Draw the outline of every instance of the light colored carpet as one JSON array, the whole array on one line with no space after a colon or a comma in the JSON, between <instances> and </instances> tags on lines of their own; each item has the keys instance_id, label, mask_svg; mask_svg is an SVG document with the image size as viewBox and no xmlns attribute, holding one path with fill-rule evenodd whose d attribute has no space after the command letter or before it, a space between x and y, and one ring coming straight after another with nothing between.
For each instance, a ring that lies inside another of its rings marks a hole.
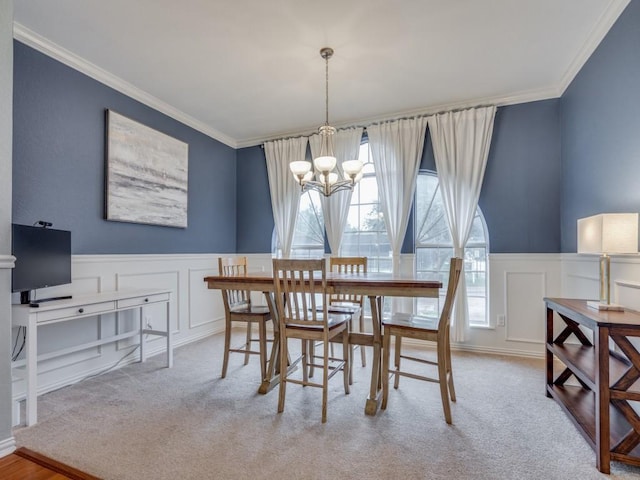
<instances>
[{"instance_id":1,"label":"light colored carpet","mask_svg":"<svg viewBox=\"0 0 640 480\"><path fill-rule=\"evenodd\" d=\"M277 415L277 389L264 396L257 394L259 371L256 357L246 366L242 365L243 355L232 354L227 378L220 379L222 336L218 335L176 350L174 369L163 368L164 354L154 357L144 364L135 364L39 397L39 424L14 430L19 444L106 479L337 479L358 478L381 479L640 479L640 469L613 462L610 478L597 472L594 453L556 403L544 395L544 361L462 353L454 354L453 364L458 401L452 407L454 425L445 424L437 385L403 378L399 390L390 392L388 409L372 417L363 415L370 371L357 364L351 394L344 396L340 374L331 380L327 424L321 424L321 390L288 385L285 412Z\"/></svg>"}]
</instances>

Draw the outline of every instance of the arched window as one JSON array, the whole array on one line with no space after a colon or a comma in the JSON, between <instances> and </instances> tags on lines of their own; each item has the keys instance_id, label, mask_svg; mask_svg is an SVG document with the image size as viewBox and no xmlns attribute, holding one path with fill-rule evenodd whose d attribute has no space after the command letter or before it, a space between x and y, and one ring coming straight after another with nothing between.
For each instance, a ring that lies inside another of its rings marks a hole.
<instances>
[{"instance_id":1,"label":"arched window","mask_svg":"<svg viewBox=\"0 0 640 480\"><path fill-rule=\"evenodd\" d=\"M453 255L453 247L442 200L437 176L431 173L421 172L417 180L415 202L415 232L416 272L419 278L440 279L444 285L439 299L417 299L416 309L418 314L438 315L442 308L447 286L450 259ZM470 235L465 251L464 268L468 298L470 326L489 326L487 311L488 285L487 265L488 239L485 222L479 207L474 218Z\"/></svg>"},{"instance_id":2,"label":"arched window","mask_svg":"<svg viewBox=\"0 0 640 480\"><path fill-rule=\"evenodd\" d=\"M391 248L388 238L383 216L380 207L377 184L374 165L371 160L368 142L363 142L360 147L359 158L364 164L363 177L353 190L347 223L342 240L340 256L368 256L368 272L392 272L392 261Z\"/></svg>"},{"instance_id":3,"label":"arched window","mask_svg":"<svg viewBox=\"0 0 640 480\"><path fill-rule=\"evenodd\" d=\"M324 254L324 226L319 192L313 190L302 193L300 199L299 210L293 237L291 253L291 258L321 258ZM278 242L277 234L274 227L272 239L272 253L279 257L281 253Z\"/></svg>"}]
</instances>

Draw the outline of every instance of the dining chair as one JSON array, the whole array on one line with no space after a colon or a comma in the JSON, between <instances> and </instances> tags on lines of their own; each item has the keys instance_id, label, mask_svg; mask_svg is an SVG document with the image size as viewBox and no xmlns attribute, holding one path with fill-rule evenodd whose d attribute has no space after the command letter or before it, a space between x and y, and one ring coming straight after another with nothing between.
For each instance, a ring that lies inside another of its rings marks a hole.
<instances>
[{"instance_id":1,"label":"dining chair","mask_svg":"<svg viewBox=\"0 0 640 480\"><path fill-rule=\"evenodd\" d=\"M348 330L351 314L329 313L329 294L327 290L326 263L325 259L273 259L273 271L276 306L279 324L280 346L280 375L278 414L284 411L287 382L307 386L322 388L322 423L326 423L327 413L328 381L342 369L345 394L349 394L349 347ZM289 365L289 339L301 339L301 356ZM329 355L329 342L339 336L342 340L342 358L337 358ZM311 365L321 368L323 374L322 383L311 382L308 373ZM290 376L293 371L291 367L302 361L302 380ZM322 357L316 356L310 345L321 344L323 351ZM322 364L314 364L321 357Z\"/></svg>"},{"instance_id":2,"label":"dining chair","mask_svg":"<svg viewBox=\"0 0 640 480\"><path fill-rule=\"evenodd\" d=\"M381 408L386 409L388 398L390 376L394 376L394 389L399 387L399 377L403 376L430 382L439 383L445 418L448 425L452 423L449 399L456 401L452 370L450 346L450 320L453 303L461 274L463 262L461 258L453 257L450 262L450 270L447 291L443 308L439 318L434 318L404 313L394 313L390 318L382 319L383 331L382 400ZM437 361L409 355L403 355L401 351L403 337L415 340L421 340L436 342ZM437 377L424 376L400 370L401 359L437 366ZM395 337L394 369L390 371L389 364L391 337Z\"/></svg>"},{"instance_id":3,"label":"dining chair","mask_svg":"<svg viewBox=\"0 0 640 480\"><path fill-rule=\"evenodd\" d=\"M364 319L364 296L356 294L332 294L330 297L330 305L351 308L352 322L357 317L359 321L359 332L365 332ZM367 273L367 257L330 257L330 270L337 273L354 274ZM362 367L366 367L366 352L362 347L361 352ZM351 358L353 361L353 354Z\"/></svg>"},{"instance_id":4,"label":"dining chair","mask_svg":"<svg viewBox=\"0 0 640 480\"><path fill-rule=\"evenodd\" d=\"M267 306L252 304L250 292L245 290L221 289L225 312L225 338L224 355L221 378L225 378L227 371L230 352L245 354L244 365L248 364L250 355L259 355L262 380L267 379L267 343L274 340L267 338L267 324L271 319L271 312ZM220 276L245 276L247 272L247 257L229 257L225 258L219 257L218 262ZM236 348L231 348L231 332L234 322L244 323L246 327L246 336L244 344ZM258 326L258 339L253 338L253 324ZM258 342L258 350L252 349L252 342Z\"/></svg>"}]
</instances>

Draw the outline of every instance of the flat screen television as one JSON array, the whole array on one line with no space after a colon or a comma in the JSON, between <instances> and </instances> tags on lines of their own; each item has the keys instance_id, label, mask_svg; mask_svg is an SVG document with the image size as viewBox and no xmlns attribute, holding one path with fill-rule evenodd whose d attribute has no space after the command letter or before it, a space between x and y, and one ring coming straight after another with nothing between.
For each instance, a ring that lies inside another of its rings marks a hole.
<instances>
[{"instance_id":1,"label":"flat screen television","mask_svg":"<svg viewBox=\"0 0 640 480\"><path fill-rule=\"evenodd\" d=\"M21 292L21 303L30 303L36 306L39 302L69 297L58 297L47 299L35 300L31 299L31 291L38 289L71 283L71 232L38 226L32 226L12 224L12 255L16 257L15 266L12 270L12 292Z\"/></svg>"}]
</instances>

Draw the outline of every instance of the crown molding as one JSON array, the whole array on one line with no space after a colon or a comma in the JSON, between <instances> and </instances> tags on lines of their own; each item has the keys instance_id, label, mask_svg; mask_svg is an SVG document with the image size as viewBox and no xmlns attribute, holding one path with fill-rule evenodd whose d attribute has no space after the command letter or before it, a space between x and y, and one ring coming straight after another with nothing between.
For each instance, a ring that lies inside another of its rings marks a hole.
<instances>
[{"instance_id":1,"label":"crown molding","mask_svg":"<svg viewBox=\"0 0 640 480\"><path fill-rule=\"evenodd\" d=\"M610 7L605 10L585 43L572 62L561 80L559 87L560 96L563 94L586 63L630 2L630 0L612 0Z\"/></svg>"},{"instance_id":2,"label":"crown molding","mask_svg":"<svg viewBox=\"0 0 640 480\"><path fill-rule=\"evenodd\" d=\"M45 38L17 22L13 21L13 38L58 61L106 85L208 136L232 148L238 148L236 140L218 131L205 123L194 118L154 96L131 84Z\"/></svg>"}]
</instances>

